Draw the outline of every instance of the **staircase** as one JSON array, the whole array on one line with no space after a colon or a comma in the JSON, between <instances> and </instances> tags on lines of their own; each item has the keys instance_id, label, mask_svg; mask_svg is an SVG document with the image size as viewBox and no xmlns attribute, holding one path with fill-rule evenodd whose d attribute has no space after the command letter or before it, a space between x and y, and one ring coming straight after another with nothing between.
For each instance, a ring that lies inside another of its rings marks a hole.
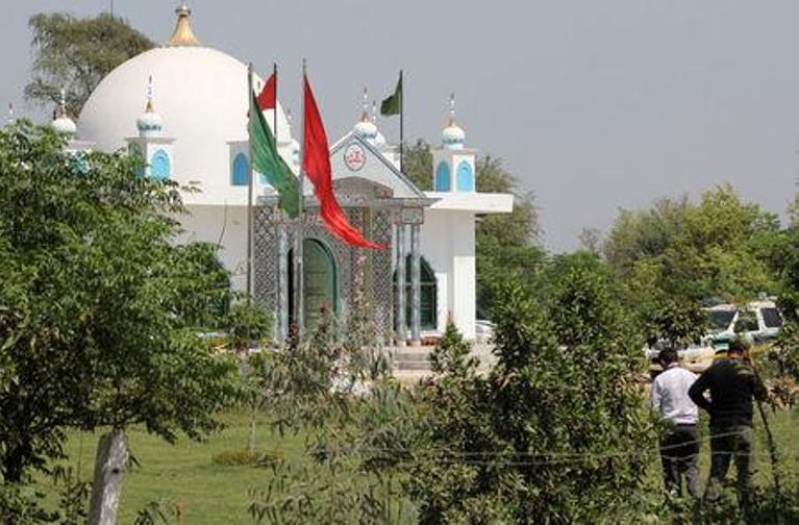
<instances>
[{"instance_id":1,"label":"staircase","mask_svg":"<svg viewBox=\"0 0 799 525\"><path fill-rule=\"evenodd\" d=\"M396 347L391 349L394 370L398 372L407 371L430 371L429 355L434 347Z\"/></svg>"}]
</instances>

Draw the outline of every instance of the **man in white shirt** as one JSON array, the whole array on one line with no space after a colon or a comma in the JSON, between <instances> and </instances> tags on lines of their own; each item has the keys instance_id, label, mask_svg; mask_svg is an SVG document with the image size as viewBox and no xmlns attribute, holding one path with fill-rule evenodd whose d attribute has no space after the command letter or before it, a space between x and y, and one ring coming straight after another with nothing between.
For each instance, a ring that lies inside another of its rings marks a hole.
<instances>
[{"instance_id":1,"label":"man in white shirt","mask_svg":"<svg viewBox=\"0 0 799 525\"><path fill-rule=\"evenodd\" d=\"M697 378L694 374L679 366L677 350L672 347L660 351L659 359L664 371L653 380L651 395L652 406L658 411L662 418L670 423L671 429L661 438L660 449L665 487L667 491L682 496L682 480L681 475L685 475L688 493L693 497L698 497L698 471L697 462L699 451L698 408L688 395L688 390Z\"/></svg>"}]
</instances>

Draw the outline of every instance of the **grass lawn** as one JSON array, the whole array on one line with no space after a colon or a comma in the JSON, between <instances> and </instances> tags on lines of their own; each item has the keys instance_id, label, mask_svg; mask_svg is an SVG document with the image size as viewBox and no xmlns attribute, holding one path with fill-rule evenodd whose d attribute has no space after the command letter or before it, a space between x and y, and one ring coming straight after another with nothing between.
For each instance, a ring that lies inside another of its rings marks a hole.
<instances>
[{"instance_id":1,"label":"grass lawn","mask_svg":"<svg viewBox=\"0 0 799 525\"><path fill-rule=\"evenodd\" d=\"M221 452L246 449L248 430L248 418L242 413L229 413L222 418L227 425L223 431L199 443L183 438L174 446L157 437L149 435L142 429L134 428L128 432L130 449L139 465L125 474L119 524L132 524L138 511L154 500L169 508L176 504L182 511L182 523L217 525L244 523L253 523L247 512L249 490L263 485L270 474L269 469L240 466L222 466L212 463L212 457ZM75 468L80 460L81 478L91 480L95 452L99 434L83 433L71 435L68 447L71 465ZM303 457L304 443L302 437L290 435L279 438L263 424L258 429L256 444L258 450L275 451L287 459Z\"/></svg>"},{"instance_id":2,"label":"grass lawn","mask_svg":"<svg viewBox=\"0 0 799 525\"><path fill-rule=\"evenodd\" d=\"M129 433L131 451L140 465L127 473L124 481L120 524L133 523L137 512L151 501L160 501L166 506L178 505L182 510L182 519L179 523L198 525L248 524L253 522L247 513L249 489L264 487L271 470L242 466L222 466L212 463L211 458L220 452L244 449L247 441L247 416L242 413L228 413L223 419L227 426L222 432L201 443L183 439L173 446L139 429L133 429ZM770 425L780 451L784 484L798 483L799 468L799 410L784 410L770 417ZM273 451L292 461L307 461L302 436L287 435L281 438L270 432L264 423L258 427L258 449ZM91 479L94 454L98 435L84 433L72 435L68 445L71 467L80 465L82 479ZM772 472L764 429L760 416L756 412L755 423L758 436L756 447L758 471L756 479L760 486L771 484ZM645 445L651 452L652 460L650 470L651 490L659 490L661 486L659 460L656 443ZM702 432L701 478L702 488L706 481L709 464L709 436L705 425Z\"/></svg>"}]
</instances>

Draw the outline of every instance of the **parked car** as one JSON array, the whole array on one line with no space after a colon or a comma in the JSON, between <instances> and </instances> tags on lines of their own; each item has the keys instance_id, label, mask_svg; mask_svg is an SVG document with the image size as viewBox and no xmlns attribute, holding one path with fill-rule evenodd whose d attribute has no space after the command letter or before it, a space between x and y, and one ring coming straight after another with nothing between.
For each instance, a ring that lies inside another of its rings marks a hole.
<instances>
[{"instance_id":1,"label":"parked car","mask_svg":"<svg viewBox=\"0 0 799 525\"><path fill-rule=\"evenodd\" d=\"M703 339L704 343L712 346L718 350L726 350L729 341L738 335L742 335L755 344L761 344L776 338L782 326L782 319L773 300L756 300L748 303L742 307L729 304L722 304L705 309L710 325L710 331Z\"/></svg>"},{"instance_id":2,"label":"parked car","mask_svg":"<svg viewBox=\"0 0 799 525\"><path fill-rule=\"evenodd\" d=\"M782 319L773 300L762 299L756 301L752 301L742 306L724 303L703 309L707 316L709 329L697 344L692 344L678 352L682 363L693 371L702 371L710 365L715 354L726 351L730 340L741 334L753 344L761 344L776 338L782 326ZM657 359L662 343L645 349L645 354L653 363Z\"/></svg>"}]
</instances>

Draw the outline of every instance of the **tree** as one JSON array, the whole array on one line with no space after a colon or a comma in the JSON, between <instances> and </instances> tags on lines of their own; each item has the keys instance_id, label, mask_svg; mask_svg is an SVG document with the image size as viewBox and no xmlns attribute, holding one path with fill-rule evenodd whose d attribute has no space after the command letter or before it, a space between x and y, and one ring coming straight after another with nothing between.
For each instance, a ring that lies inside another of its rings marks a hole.
<instances>
[{"instance_id":1,"label":"tree","mask_svg":"<svg viewBox=\"0 0 799 525\"><path fill-rule=\"evenodd\" d=\"M486 378L475 373L473 366L463 362L461 342L448 331L437 354L439 376L421 386L419 413L425 416L420 426L428 429L428 448L418 451L409 478L409 494L420 503L420 523L579 523L621 521L638 511L632 497L646 481L645 468L649 456L633 452L655 439L655 426L631 377L638 364L639 341L632 329L612 276L597 257L585 253L558 258L544 269L550 285L533 293L516 279L506 280L496 304L495 331L497 365Z\"/></svg>"},{"instance_id":2,"label":"tree","mask_svg":"<svg viewBox=\"0 0 799 525\"><path fill-rule=\"evenodd\" d=\"M40 13L30 17L29 26L33 32L32 45L34 56L32 81L24 88L26 98L46 107L52 107L59 102L61 88L66 90L67 111L70 115L77 116L91 93L104 77L120 64L130 58L155 47L155 43L143 34L133 28L123 19L104 12L93 18L79 19L64 13Z\"/></svg>"},{"instance_id":3,"label":"tree","mask_svg":"<svg viewBox=\"0 0 799 525\"><path fill-rule=\"evenodd\" d=\"M582 230L578 238L581 248L591 253L598 254L601 252L602 238L601 233L598 229L585 227Z\"/></svg>"},{"instance_id":4,"label":"tree","mask_svg":"<svg viewBox=\"0 0 799 525\"><path fill-rule=\"evenodd\" d=\"M432 154L430 150L430 145L422 139L418 139L416 143L412 146L405 144L403 146L403 171L420 190L427 191L432 191L433 187L432 182Z\"/></svg>"},{"instance_id":5,"label":"tree","mask_svg":"<svg viewBox=\"0 0 799 525\"><path fill-rule=\"evenodd\" d=\"M531 285L540 269L545 255L544 251L537 243L539 232L538 217L534 202L534 196L531 192L524 195L516 194L516 179L503 167L501 159L489 155L478 160L476 186L479 191L489 193L514 193L514 204L511 214L496 214L479 217L476 234L477 270L477 311L481 315L492 319L498 290L502 282L511 276L517 277Z\"/></svg>"},{"instance_id":6,"label":"tree","mask_svg":"<svg viewBox=\"0 0 799 525\"><path fill-rule=\"evenodd\" d=\"M692 204L684 197L679 200L664 199L657 201L651 209L639 211L622 210L613 226L604 247L609 264L628 287L631 304L635 304L650 340L664 338L673 342L686 343L699 338L705 330L701 307L709 298L719 298L728 302L745 302L763 292L774 293L777 288L771 272L782 242L777 218L754 204L742 202L729 185L723 185L703 194L699 204Z\"/></svg>"},{"instance_id":7,"label":"tree","mask_svg":"<svg viewBox=\"0 0 799 525\"><path fill-rule=\"evenodd\" d=\"M0 290L0 358L0 473L5 484L25 482L32 469L48 470L50 460L63 456L64 429L71 427L86 430L110 426L110 435L101 437L101 449L116 450L125 456L124 430L135 423L172 442L181 430L194 439L216 427L214 412L234 397L235 364L214 352L199 335L198 321L217 322L208 313L231 292L220 285L218 272L207 272L208 246L173 244L180 226L174 219L182 209L176 183L136 176L143 159L95 152L77 156L63 151L64 140L47 127L35 128L23 121L0 132L0 278L5 285ZM121 480L121 471L112 473Z\"/></svg>"},{"instance_id":8,"label":"tree","mask_svg":"<svg viewBox=\"0 0 799 525\"><path fill-rule=\"evenodd\" d=\"M476 168L476 187L478 191L488 193L509 193L514 194L514 203L512 212L508 214L499 214L489 215L481 218L477 230L478 242L483 238L492 238L498 241L500 246L526 247L534 245L540 234L537 209L534 204L534 194L530 192L523 194L518 194L516 190L517 184L516 178L504 168L501 159L489 155L478 160Z\"/></svg>"}]
</instances>

